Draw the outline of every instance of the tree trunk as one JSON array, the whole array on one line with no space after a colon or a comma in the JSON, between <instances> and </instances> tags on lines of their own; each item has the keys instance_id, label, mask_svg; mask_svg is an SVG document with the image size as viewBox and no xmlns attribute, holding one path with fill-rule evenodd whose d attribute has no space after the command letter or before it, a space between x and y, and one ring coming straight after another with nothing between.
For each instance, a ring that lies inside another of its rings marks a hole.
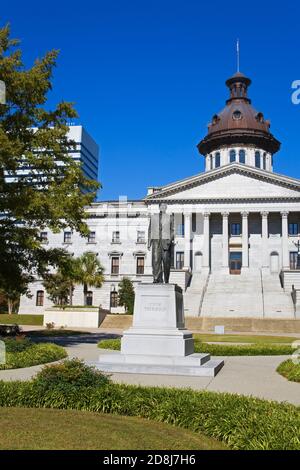
<instances>
[{"instance_id":1,"label":"tree trunk","mask_svg":"<svg viewBox=\"0 0 300 470\"><path fill-rule=\"evenodd\" d=\"M71 285L69 291L69 298L70 306L74 305L73 304L73 285Z\"/></svg>"},{"instance_id":2,"label":"tree trunk","mask_svg":"<svg viewBox=\"0 0 300 470\"><path fill-rule=\"evenodd\" d=\"M88 305L87 304L87 295L88 287L86 283L84 283L84 306Z\"/></svg>"},{"instance_id":3,"label":"tree trunk","mask_svg":"<svg viewBox=\"0 0 300 470\"><path fill-rule=\"evenodd\" d=\"M10 299L7 300L8 309L8 313L11 314L12 314L13 308L13 301Z\"/></svg>"}]
</instances>

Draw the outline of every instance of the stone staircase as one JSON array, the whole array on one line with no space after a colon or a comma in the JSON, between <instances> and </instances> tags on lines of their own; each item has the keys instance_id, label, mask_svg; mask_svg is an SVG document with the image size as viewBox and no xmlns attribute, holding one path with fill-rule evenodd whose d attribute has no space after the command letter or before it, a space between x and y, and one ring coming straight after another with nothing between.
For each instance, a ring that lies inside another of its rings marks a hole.
<instances>
[{"instance_id":1,"label":"stone staircase","mask_svg":"<svg viewBox=\"0 0 300 470\"><path fill-rule=\"evenodd\" d=\"M201 316L210 317L263 317L263 300L260 269L255 270L249 270L239 275L231 275L224 271L216 272L211 274L205 295L203 301L201 312Z\"/></svg>"},{"instance_id":2,"label":"stone staircase","mask_svg":"<svg viewBox=\"0 0 300 470\"><path fill-rule=\"evenodd\" d=\"M185 316L191 316L196 317L200 315L202 303L205 293L209 278L209 274L208 269L206 272L197 273L197 272L193 273L191 281L189 286L184 294L184 312Z\"/></svg>"},{"instance_id":3,"label":"stone staircase","mask_svg":"<svg viewBox=\"0 0 300 470\"><path fill-rule=\"evenodd\" d=\"M201 317L228 317L279 318L294 318L294 305L290 293L285 293L281 286L279 275L263 273L260 269L250 269L243 272L239 275L232 275L220 271L211 274L209 280L204 296L200 313Z\"/></svg>"},{"instance_id":4,"label":"stone staircase","mask_svg":"<svg viewBox=\"0 0 300 470\"><path fill-rule=\"evenodd\" d=\"M262 272L262 284L264 307L264 314L265 318L294 318L294 305L292 299L291 293L284 290L281 285L279 276L276 274L269 274Z\"/></svg>"}]
</instances>

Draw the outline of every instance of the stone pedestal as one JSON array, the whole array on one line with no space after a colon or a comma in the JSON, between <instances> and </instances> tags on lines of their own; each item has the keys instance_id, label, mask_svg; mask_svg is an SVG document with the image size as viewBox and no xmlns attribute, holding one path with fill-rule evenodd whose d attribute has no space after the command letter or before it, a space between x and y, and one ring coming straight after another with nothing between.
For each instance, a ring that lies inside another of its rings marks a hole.
<instances>
[{"instance_id":1,"label":"stone pedestal","mask_svg":"<svg viewBox=\"0 0 300 470\"><path fill-rule=\"evenodd\" d=\"M99 361L94 365L100 370L112 372L181 375L214 376L223 365L223 361L211 361L209 354L195 354L192 333L185 329L184 322L182 289L174 284L139 284L136 289L133 323L132 327L124 332L121 342L121 352L106 353L100 354Z\"/></svg>"}]
</instances>

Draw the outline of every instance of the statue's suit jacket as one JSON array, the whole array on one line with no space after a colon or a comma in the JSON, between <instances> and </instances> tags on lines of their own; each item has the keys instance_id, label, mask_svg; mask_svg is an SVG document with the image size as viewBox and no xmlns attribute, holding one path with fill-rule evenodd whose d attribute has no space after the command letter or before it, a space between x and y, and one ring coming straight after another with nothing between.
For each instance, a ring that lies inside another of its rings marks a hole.
<instances>
[{"instance_id":1,"label":"statue's suit jacket","mask_svg":"<svg viewBox=\"0 0 300 470\"><path fill-rule=\"evenodd\" d=\"M161 240L163 250L168 250L173 242L174 238L174 215L172 214L160 213L150 215L150 220L148 232L148 245L150 248L152 241L157 240Z\"/></svg>"}]
</instances>

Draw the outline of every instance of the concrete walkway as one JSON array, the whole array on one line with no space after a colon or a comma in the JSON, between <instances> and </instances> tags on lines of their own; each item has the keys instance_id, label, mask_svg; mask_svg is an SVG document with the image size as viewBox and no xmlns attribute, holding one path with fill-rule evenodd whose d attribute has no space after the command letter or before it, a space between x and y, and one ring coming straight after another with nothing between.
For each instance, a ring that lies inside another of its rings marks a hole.
<instances>
[{"instance_id":1,"label":"concrete walkway","mask_svg":"<svg viewBox=\"0 0 300 470\"><path fill-rule=\"evenodd\" d=\"M190 388L196 390L204 390L234 393L253 396L281 402L285 401L300 406L300 384L288 381L276 372L277 366L288 357L286 356L236 356L232 357L224 357L225 365L215 378L205 377L167 376L159 375L125 374L113 374L111 377L114 382L150 386L165 386L181 388ZM52 341L66 347L69 357L77 357L88 362L97 360L99 354L115 353L112 351L101 350L97 348L98 339L110 338L115 335L103 333L89 335L54 338L50 339L44 338L43 341ZM0 380L29 380L44 366L36 366L28 368L0 371Z\"/></svg>"}]
</instances>

